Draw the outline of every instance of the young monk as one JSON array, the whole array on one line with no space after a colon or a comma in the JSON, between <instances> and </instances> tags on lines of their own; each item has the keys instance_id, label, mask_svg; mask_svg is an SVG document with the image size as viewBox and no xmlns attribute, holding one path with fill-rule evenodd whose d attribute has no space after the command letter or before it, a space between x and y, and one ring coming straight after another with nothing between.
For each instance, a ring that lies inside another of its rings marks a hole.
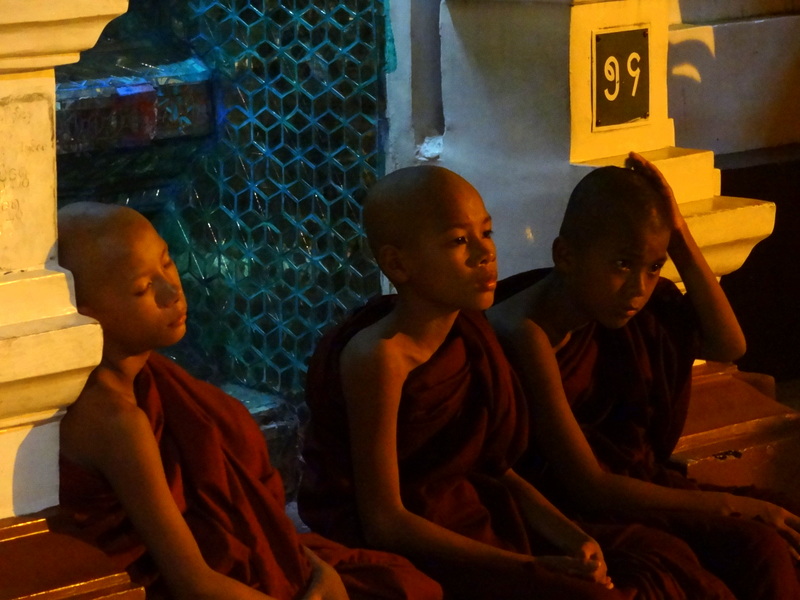
<instances>
[{"instance_id":1,"label":"young monk","mask_svg":"<svg viewBox=\"0 0 800 600\"><path fill-rule=\"evenodd\" d=\"M364 210L364 224L372 252L398 293L376 299L323 337L309 365L306 394L311 413L304 451L306 467L298 501L302 517L310 526L339 541L401 552L441 582L454 599L544 599L633 598L680 598L671 591L684 588L709 592L693 598L733 598L719 582L703 583L692 578L698 564L681 542L659 531L642 537L643 528L614 529L603 552L595 539L557 511L537 490L517 475L512 466L527 444L527 417L522 392L482 312L492 304L497 273L491 220L477 191L459 175L438 166L404 168L385 177L369 190Z\"/></svg>"},{"instance_id":2,"label":"young monk","mask_svg":"<svg viewBox=\"0 0 800 600\"><path fill-rule=\"evenodd\" d=\"M687 407L692 363L696 357L719 361L733 361L745 352L745 339L729 304L686 225L667 182L651 163L632 152L624 168L606 167L592 171L573 190L553 252L554 267L516 275L499 284L497 303L487 314L522 382L531 410L532 444L519 466L521 474L559 496L569 513L638 521L666 529L687 541L703 565L725 581L737 598L800 598L792 557L798 557L800 519L773 503L719 491L703 491L666 464L683 428ZM688 292L684 296L659 273L668 256L674 261Z\"/></svg>"},{"instance_id":3,"label":"young monk","mask_svg":"<svg viewBox=\"0 0 800 600\"><path fill-rule=\"evenodd\" d=\"M402 559L385 553L350 550L311 534L299 536L285 512L281 477L271 465L261 431L242 404L215 387L195 379L171 361L152 351L175 343L184 336L187 306L175 265L164 242L146 218L128 207L78 202L59 210L59 260L74 275L77 308L101 323L104 339L102 362L91 375L80 397L68 410L61 424L61 506L73 517L76 532L102 548L140 584L146 585L148 598L330 600L352 598L440 600L441 588Z\"/></svg>"}]
</instances>

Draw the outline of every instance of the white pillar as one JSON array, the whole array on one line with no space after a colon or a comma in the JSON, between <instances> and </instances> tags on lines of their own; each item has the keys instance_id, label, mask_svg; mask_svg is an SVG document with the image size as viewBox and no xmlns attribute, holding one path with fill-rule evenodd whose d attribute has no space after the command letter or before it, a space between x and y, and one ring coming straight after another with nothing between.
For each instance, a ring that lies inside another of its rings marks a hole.
<instances>
[{"instance_id":1,"label":"white pillar","mask_svg":"<svg viewBox=\"0 0 800 600\"><path fill-rule=\"evenodd\" d=\"M717 276L739 268L755 243L772 232L775 206L758 200L720 197L720 179L712 151L676 147L673 122L668 113L667 76L670 26L675 10L674 0L442 0L438 33L441 39L441 91L445 126L438 163L464 175L481 193L494 220L501 276L551 264L551 250L571 189L590 169L607 164L623 164L627 151L636 150L657 164L671 183L689 225ZM393 1L391 12L397 68L387 77L390 134L387 152L389 169L416 163L413 151L415 118L413 97L405 89L417 80L412 51L421 28L414 21L413 1ZM668 264L664 276L679 278L672 264Z\"/></svg>"},{"instance_id":2,"label":"white pillar","mask_svg":"<svg viewBox=\"0 0 800 600\"><path fill-rule=\"evenodd\" d=\"M97 322L76 313L71 275L57 265L55 109L54 66L78 61L80 52L94 45L107 22L127 10L127 0L71 0L65 3L48 0L0 0L0 518L32 513L58 503L58 425L65 408L76 399L89 373L100 360L103 339Z\"/></svg>"}]
</instances>

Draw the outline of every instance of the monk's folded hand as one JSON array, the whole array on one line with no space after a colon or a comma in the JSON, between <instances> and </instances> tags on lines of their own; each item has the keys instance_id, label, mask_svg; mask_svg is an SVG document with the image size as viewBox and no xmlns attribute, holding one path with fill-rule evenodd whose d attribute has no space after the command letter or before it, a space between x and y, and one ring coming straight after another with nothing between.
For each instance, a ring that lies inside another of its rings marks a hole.
<instances>
[{"instance_id":1,"label":"monk's folded hand","mask_svg":"<svg viewBox=\"0 0 800 600\"><path fill-rule=\"evenodd\" d=\"M534 564L541 566L543 568L566 575L598 583L610 589L613 588L613 584L606 573L606 567L604 561L590 560L586 560L581 558L566 556L548 556L534 556Z\"/></svg>"},{"instance_id":2,"label":"monk's folded hand","mask_svg":"<svg viewBox=\"0 0 800 600\"><path fill-rule=\"evenodd\" d=\"M641 155L632 151L626 159L625 166L644 175L651 183L660 194L668 209L668 213L672 219L671 228L675 231L681 230L685 225L685 221L681 213L671 187L664 176L656 166Z\"/></svg>"},{"instance_id":3,"label":"monk's folded hand","mask_svg":"<svg viewBox=\"0 0 800 600\"><path fill-rule=\"evenodd\" d=\"M759 499L735 495L728 495L727 502L732 514L756 520L775 527L787 541L790 547L790 551L795 560L800 561L800 517L775 504Z\"/></svg>"},{"instance_id":4,"label":"monk's folded hand","mask_svg":"<svg viewBox=\"0 0 800 600\"><path fill-rule=\"evenodd\" d=\"M302 600L350 600L340 576L333 567L321 559L312 551L304 546L304 550L313 565L313 571L312 580Z\"/></svg>"},{"instance_id":5,"label":"monk's folded hand","mask_svg":"<svg viewBox=\"0 0 800 600\"><path fill-rule=\"evenodd\" d=\"M593 538L587 538L578 548L574 556L582 560L588 565L596 565L593 578L596 582L601 584L610 589L614 587L612 582L607 573L607 566L600 546Z\"/></svg>"}]
</instances>

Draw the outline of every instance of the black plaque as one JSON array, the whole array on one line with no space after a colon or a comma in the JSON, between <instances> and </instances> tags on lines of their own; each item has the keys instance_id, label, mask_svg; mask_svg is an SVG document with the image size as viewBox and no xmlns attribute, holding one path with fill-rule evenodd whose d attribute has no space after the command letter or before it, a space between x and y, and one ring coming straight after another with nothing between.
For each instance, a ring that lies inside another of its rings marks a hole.
<instances>
[{"instance_id":1,"label":"black plaque","mask_svg":"<svg viewBox=\"0 0 800 600\"><path fill-rule=\"evenodd\" d=\"M595 97L594 127L603 127L628 123L647 118L649 114L649 59L648 28L636 29L599 34L595 35L594 55Z\"/></svg>"}]
</instances>

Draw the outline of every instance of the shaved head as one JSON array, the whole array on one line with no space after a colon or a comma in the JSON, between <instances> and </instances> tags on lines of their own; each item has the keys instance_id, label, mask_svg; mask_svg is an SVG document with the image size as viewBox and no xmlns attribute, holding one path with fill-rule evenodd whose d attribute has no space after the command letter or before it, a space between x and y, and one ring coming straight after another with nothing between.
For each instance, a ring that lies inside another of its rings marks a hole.
<instances>
[{"instance_id":1,"label":"shaved head","mask_svg":"<svg viewBox=\"0 0 800 600\"><path fill-rule=\"evenodd\" d=\"M415 239L416 224L438 214L446 203L463 190L477 194L472 185L459 175L445 168L437 166L426 165L400 169L385 176L370 188L366 196L363 217L364 226L371 251L377 259L380 255L380 248L386 245L390 245L400 248L405 244Z\"/></svg>"},{"instance_id":2,"label":"shaved head","mask_svg":"<svg viewBox=\"0 0 800 600\"><path fill-rule=\"evenodd\" d=\"M135 210L124 206L104 204L96 202L77 202L61 208L58 212L58 252L59 264L72 272L75 280L76 302L79 306L91 304L92 292L115 267L120 257L125 251L125 240L127 235L145 225L150 226L149 221Z\"/></svg>"},{"instance_id":3,"label":"shaved head","mask_svg":"<svg viewBox=\"0 0 800 600\"><path fill-rule=\"evenodd\" d=\"M664 202L659 192L646 177L632 169L610 166L594 169L580 181L571 194L558 236L574 246L582 248L590 247L600 236L616 232L633 233L648 228L668 227L669 217L665 211Z\"/></svg>"}]
</instances>

